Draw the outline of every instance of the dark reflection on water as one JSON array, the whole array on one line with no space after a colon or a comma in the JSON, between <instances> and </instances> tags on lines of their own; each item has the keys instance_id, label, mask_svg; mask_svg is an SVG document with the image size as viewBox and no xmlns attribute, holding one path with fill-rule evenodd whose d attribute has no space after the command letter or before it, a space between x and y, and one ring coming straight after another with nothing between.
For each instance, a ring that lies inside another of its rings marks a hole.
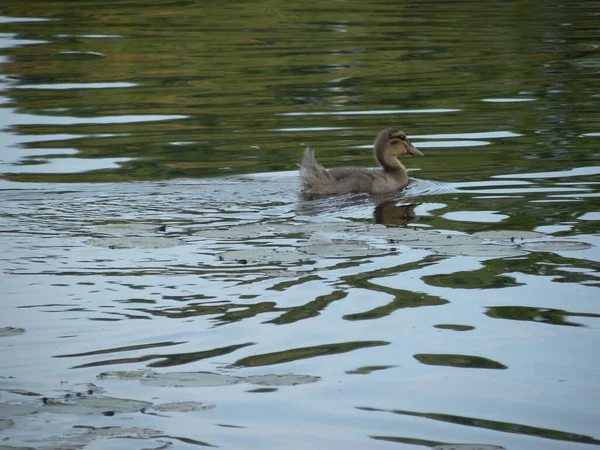
<instances>
[{"instance_id":1,"label":"dark reflection on water","mask_svg":"<svg viewBox=\"0 0 600 450\"><path fill-rule=\"evenodd\" d=\"M503 306L501 307L494 307L488 308L487 315L493 318L516 320L530 321L555 325L578 326L582 326L582 324L567 321L566 318L571 317L586 317L599 318L600 314L582 313L575 313L561 310L542 308L537 308L518 306Z\"/></svg>"},{"instance_id":2,"label":"dark reflection on water","mask_svg":"<svg viewBox=\"0 0 600 450\"><path fill-rule=\"evenodd\" d=\"M384 346L391 344L389 342L381 341L366 341L364 342L355 342L333 343L320 346L300 348L273 353L256 355L238 360L233 364L236 366L247 366L252 367L257 366L281 364L307 358L313 358L319 356L325 356L348 352L371 347Z\"/></svg>"},{"instance_id":3,"label":"dark reflection on water","mask_svg":"<svg viewBox=\"0 0 600 450\"><path fill-rule=\"evenodd\" d=\"M457 425L474 427L490 429L507 433L514 433L540 437L546 439L598 445L600 441L588 436L541 428L527 426L522 424L498 422L477 418L456 416L444 414L430 413L421 413L413 411L393 410L387 411L370 408L360 407L361 410L377 412L390 412L398 415L420 417L433 420L452 423Z\"/></svg>"},{"instance_id":4,"label":"dark reflection on water","mask_svg":"<svg viewBox=\"0 0 600 450\"><path fill-rule=\"evenodd\" d=\"M598 9L592 2L7 2L0 10L0 296L3 373L0 402L15 405L82 391L81 382L107 395L170 401L198 399L217 406L211 412L179 413L178 425L185 427L184 443L225 447L361 449L384 441L413 449L444 444L488 442L505 448L578 449L581 444L597 445L599 109L598 109ZM387 126L401 127L427 156L403 160L414 178L405 191L377 198L366 195L308 198L300 195L296 166L307 144L327 167L374 165L370 147L376 133ZM155 368L165 373L310 374L321 381L304 386L265 386L264 389L135 386L126 380L97 380L98 371ZM81 446L69 436L48 437L66 424L45 412L32 418L39 435L17 417L0 423L4 443L15 446ZM132 426L182 435L181 430L162 415L131 413ZM445 248L418 245L397 236L442 231ZM115 424L109 416L86 416L85 423L102 430ZM498 238L475 238L481 232L508 232ZM503 247L509 253L491 256L483 251ZM166 445L159 439L144 446L153 448ZM79 427L79 415L67 422Z\"/></svg>"},{"instance_id":5,"label":"dark reflection on water","mask_svg":"<svg viewBox=\"0 0 600 450\"><path fill-rule=\"evenodd\" d=\"M410 223L418 220L418 216L414 213L415 204L405 205L399 205L394 202L390 203L385 203L377 205L374 211L374 222L378 224L402 226L408 225Z\"/></svg>"},{"instance_id":6,"label":"dark reflection on water","mask_svg":"<svg viewBox=\"0 0 600 450\"><path fill-rule=\"evenodd\" d=\"M347 292L341 291L335 291L330 294L316 297L313 301L308 302L299 307L292 308L288 311L276 318L268 321L265 323L271 323L281 325L292 323L319 315L321 311L327 308L332 303L343 299L347 296Z\"/></svg>"},{"instance_id":7,"label":"dark reflection on water","mask_svg":"<svg viewBox=\"0 0 600 450\"><path fill-rule=\"evenodd\" d=\"M250 345L254 345L251 343L245 343L243 344L235 345L219 348L215 348L208 351L195 352L191 353L177 353L164 355L160 354L155 354L145 355L141 357L136 357L98 361L93 363L84 364L72 367L75 369L79 368L105 366L109 365L139 363L150 361L159 359L159 361L146 364L147 367L169 367L187 364L205 359L223 356ZM117 352L123 351L123 349L113 349L109 350L103 350L102 353ZM88 355L58 355L55 357L69 357L86 356Z\"/></svg>"},{"instance_id":8,"label":"dark reflection on water","mask_svg":"<svg viewBox=\"0 0 600 450\"><path fill-rule=\"evenodd\" d=\"M35 168L33 173L18 165L9 169L9 179L44 181L100 181L215 176L225 171L239 173L292 169L303 144L315 145L327 161L371 164L371 155L355 146L366 144L383 125L402 125L410 135L454 134L459 140L464 133L510 131L516 136L499 145L455 147L446 138L418 165L430 180L480 179L498 173L520 173L534 168L579 167L595 163L594 140L581 135L598 130L585 117L596 117L594 39L585 32L596 27L588 3L534 4L524 1L499 5L494 1L453 3L451 8L442 2L388 4L345 2L344 8L332 8L318 2L308 2L300 11L282 1L266 1L216 6L199 3L178 7L162 7L134 1L126 6L88 3L85 14L74 12L67 3L28 2L25 9L17 3L6 8L4 15L44 17L49 21L3 23L1 29L33 44L6 49L5 91L20 114L14 119L22 156L14 159ZM91 173L76 173L96 158L132 158ZM69 149L76 149L75 161L63 154ZM44 170L45 160L59 165Z\"/></svg>"},{"instance_id":9,"label":"dark reflection on water","mask_svg":"<svg viewBox=\"0 0 600 450\"><path fill-rule=\"evenodd\" d=\"M495 273L494 268L493 261L488 261L484 267L478 270L465 271L463 272L458 271L452 274L422 277L425 282L433 286L441 286L451 288L474 289L497 289L507 287L519 286L524 284L518 282L512 277L500 275L507 269L504 264L501 270Z\"/></svg>"},{"instance_id":10,"label":"dark reflection on water","mask_svg":"<svg viewBox=\"0 0 600 450\"><path fill-rule=\"evenodd\" d=\"M413 357L423 364L432 365L443 366L460 367L476 369L507 369L508 367L496 361L476 356L468 355L442 354L417 354Z\"/></svg>"}]
</instances>

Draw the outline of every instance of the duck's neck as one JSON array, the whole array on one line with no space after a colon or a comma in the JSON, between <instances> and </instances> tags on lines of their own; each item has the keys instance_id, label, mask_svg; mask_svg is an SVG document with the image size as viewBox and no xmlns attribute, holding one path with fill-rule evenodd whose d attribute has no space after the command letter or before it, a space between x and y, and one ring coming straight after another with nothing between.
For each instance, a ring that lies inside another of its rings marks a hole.
<instances>
[{"instance_id":1,"label":"duck's neck","mask_svg":"<svg viewBox=\"0 0 600 450\"><path fill-rule=\"evenodd\" d=\"M378 155L378 161L387 175L391 176L399 182L403 184L408 183L408 176L406 168L395 156L389 155Z\"/></svg>"},{"instance_id":2,"label":"duck's neck","mask_svg":"<svg viewBox=\"0 0 600 450\"><path fill-rule=\"evenodd\" d=\"M402 170L406 171L406 168L402 164L395 156L383 154L384 155L377 155L378 161L382 167L386 172L389 171L394 172L392 171Z\"/></svg>"}]
</instances>

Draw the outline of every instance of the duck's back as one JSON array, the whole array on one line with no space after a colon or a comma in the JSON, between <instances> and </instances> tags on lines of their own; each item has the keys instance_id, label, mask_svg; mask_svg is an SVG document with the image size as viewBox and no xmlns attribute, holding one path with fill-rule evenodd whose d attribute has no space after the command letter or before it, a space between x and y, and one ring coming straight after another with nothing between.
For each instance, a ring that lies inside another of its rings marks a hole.
<instances>
[{"instance_id":1,"label":"duck's back","mask_svg":"<svg viewBox=\"0 0 600 450\"><path fill-rule=\"evenodd\" d=\"M353 167L345 167L333 168L328 170L318 164L314 156L314 151L310 149L305 150L302 161L299 167L301 180L303 187L303 192L310 194L336 194L359 193L376 193L389 192L398 188L393 178L387 177L383 170L372 169Z\"/></svg>"}]
</instances>

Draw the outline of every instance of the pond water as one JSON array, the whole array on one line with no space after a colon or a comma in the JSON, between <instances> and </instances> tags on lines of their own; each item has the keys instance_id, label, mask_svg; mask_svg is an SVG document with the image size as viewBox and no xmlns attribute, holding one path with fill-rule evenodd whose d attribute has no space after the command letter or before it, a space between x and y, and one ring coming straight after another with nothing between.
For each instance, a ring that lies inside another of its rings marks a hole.
<instances>
[{"instance_id":1,"label":"pond water","mask_svg":"<svg viewBox=\"0 0 600 450\"><path fill-rule=\"evenodd\" d=\"M596 2L340 1L131 2L0 2L1 95L0 214L0 438L4 448L192 448L208 446L237 449L580 449L600 446L599 326L600 51L599 8ZM308 145L325 166L373 166L371 142L386 127L402 128L426 157L403 159L413 180L405 190L388 196L351 195L309 198L301 195L296 166Z\"/></svg>"}]
</instances>

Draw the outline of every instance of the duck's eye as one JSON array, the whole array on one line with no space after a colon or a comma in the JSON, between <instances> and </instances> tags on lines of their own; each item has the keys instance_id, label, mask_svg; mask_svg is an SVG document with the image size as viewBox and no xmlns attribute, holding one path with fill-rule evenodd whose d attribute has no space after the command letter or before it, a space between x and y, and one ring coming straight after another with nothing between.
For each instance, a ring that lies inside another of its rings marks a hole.
<instances>
[{"instance_id":1,"label":"duck's eye","mask_svg":"<svg viewBox=\"0 0 600 450\"><path fill-rule=\"evenodd\" d=\"M399 136L400 140L404 141L405 139L406 141L406 137L405 135L401 135Z\"/></svg>"}]
</instances>

